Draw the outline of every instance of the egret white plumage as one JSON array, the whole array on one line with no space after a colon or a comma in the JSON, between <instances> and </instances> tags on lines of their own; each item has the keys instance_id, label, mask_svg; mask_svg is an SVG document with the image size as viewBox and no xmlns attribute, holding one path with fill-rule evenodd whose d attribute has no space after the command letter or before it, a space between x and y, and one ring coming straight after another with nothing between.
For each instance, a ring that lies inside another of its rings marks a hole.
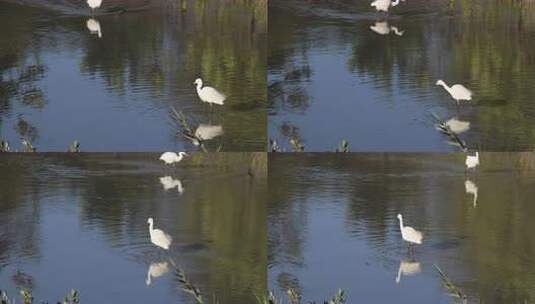
<instances>
[{"instance_id":1,"label":"egret white plumage","mask_svg":"<svg viewBox=\"0 0 535 304\"><path fill-rule=\"evenodd\" d=\"M176 187L179 193L182 194L184 191L183 185L179 179L175 179L170 176L166 176L164 177L160 177L160 182L163 186L165 191L172 189Z\"/></svg>"},{"instance_id":2,"label":"egret white plumage","mask_svg":"<svg viewBox=\"0 0 535 304\"><path fill-rule=\"evenodd\" d=\"M371 3L372 8L374 6L377 11L383 11L387 13L388 13L389 8L395 6L399 4L400 0L393 1L391 0L376 0Z\"/></svg>"},{"instance_id":3,"label":"egret white plumage","mask_svg":"<svg viewBox=\"0 0 535 304\"><path fill-rule=\"evenodd\" d=\"M166 250L168 250L172 242L172 237L167 234L163 231L159 229L153 229L153 222L154 222L152 217L151 217L146 221L149 225L149 229L150 239L153 244L157 246Z\"/></svg>"},{"instance_id":4,"label":"egret white plumage","mask_svg":"<svg viewBox=\"0 0 535 304\"><path fill-rule=\"evenodd\" d=\"M473 195L473 206L476 207L477 205L478 192L478 188L476 184L470 180L466 180L465 183L465 191L468 195L469 194Z\"/></svg>"},{"instance_id":5,"label":"egret white plumage","mask_svg":"<svg viewBox=\"0 0 535 304\"><path fill-rule=\"evenodd\" d=\"M151 285L152 281L152 278L157 278L163 275L169 271L168 263L166 262L162 262L160 263L151 263L148 270L147 275L146 281L145 281L147 286Z\"/></svg>"},{"instance_id":6,"label":"egret white plumage","mask_svg":"<svg viewBox=\"0 0 535 304\"><path fill-rule=\"evenodd\" d=\"M397 217L399 221L400 229L403 240L409 243L409 245L414 244L422 244L423 234L420 232L409 226L404 226L403 223L403 219L401 214L398 214Z\"/></svg>"},{"instance_id":7,"label":"egret white plumage","mask_svg":"<svg viewBox=\"0 0 535 304\"><path fill-rule=\"evenodd\" d=\"M404 261L400 261L400 264L398 269L398 273L395 281L399 284L400 283L401 275L407 276L414 275L421 272L421 267L419 262Z\"/></svg>"},{"instance_id":8,"label":"egret white plumage","mask_svg":"<svg viewBox=\"0 0 535 304\"><path fill-rule=\"evenodd\" d=\"M189 155L185 152L179 152L178 154L174 152L165 152L160 156L159 160L162 160L164 163L169 165L172 164L179 162L186 156L188 156Z\"/></svg>"},{"instance_id":9,"label":"egret white plumage","mask_svg":"<svg viewBox=\"0 0 535 304\"><path fill-rule=\"evenodd\" d=\"M460 84L456 84L450 87L448 87L446 83L442 80L437 80L436 85L442 86L452 97L458 103L461 101L470 101L472 98L472 92L462 85Z\"/></svg>"},{"instance_id":10,"label":"egret white plumage","mask_svg":"<svg viewBox=\"0 0 535 304\"><path fill-rule=\"evenodd\" d=\"M201 78L197 78L194 83L196 85L196 89L199 97L203 102L208 102L211 106L212 104L223 105L226 98L226 96L215 89L216 88L205 86L203 88L203 82Z\"/></svg>"},{"instance_id":11,"label":"egret white plumage","mask_svg":"<svg viewBox=\"0 0 535 304\"><path fill-rule=\"evenodd\" d=\"M97 34L100 39L102 37L102 33L99 21L95 19L91 18L87 20L86 25L91 34Z\"/></svg>"},{"instance_id":12,"label":"egret white plumage","mask_svg":"<svg viewBox=\"0 0 535 304\"><path fill-rule=\"evenodd\" d=\"M377 22L369 28L376 33L382 35L387 35L391 33L392 31L395 35L402 36L404 33L404 31L399 31L398 27L393 26L389 26L387 22L385 21L381 21L383 22Z\"/></svg>"},{"instance_id":13,"label":"egret white plumage","mask_svg":"<svg viewBox=\"0 0 535 304\"><path fill-rule=\"evenodd\" d=\"M466 158L465 162L466 168L467 170L471 169L475 169L479 164L479 153L477 150L474 156L470 155L467 155Z\"/></svg>"},{"instance_id":14,"label":"egret white plumage","mask_svg":"<svg viewBox=\"0 0 535 304\"><path fill-rule=\"evenodd\" d=\"M95 10L101 6L102 2L102 0L87 0L87 3L90 8L92 12L93 15Z\"/></svg>"}]
</instances>

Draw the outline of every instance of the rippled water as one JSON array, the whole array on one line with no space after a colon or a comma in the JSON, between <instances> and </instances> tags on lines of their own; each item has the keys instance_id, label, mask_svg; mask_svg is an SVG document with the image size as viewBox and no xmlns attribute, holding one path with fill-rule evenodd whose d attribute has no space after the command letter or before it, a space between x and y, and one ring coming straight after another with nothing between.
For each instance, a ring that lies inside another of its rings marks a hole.
<instances>
[{"instance_id":1,"label":"rippled water","mask_svg":"<svg viewBox=\"0 0 535 304\"><path fill-rule=\"evenodd\" d=\"M185 114L193 131L200 128L210 150L237 151L265 151L266 133L266 59L265 51L266 15L265 1L199 1L187 0L172 2L152 1L107 1L92 19L84 1L28 1L24 2L39 5L29 6L0 2L0 25L3 30L0 40L0 138L8 140L13 148L18 148L21 137L29 139L39 151L64 151L73 140L79 140L83 151L150 151L172 149L197 149L188 140L177 134L177 126L170 117L170 110L173 106ZM197 97L193 81L202 76L206 85L215 87L228 96L225 106L211 108Z\"/></svg>"},{"instance_id":2,"label":"rippled water","mask_svg":"<svg viewBox=\"0 0 535 304\"><path fill-rule=\"evenodd\" d=\"M449 296L433 264L441 268L455 285L468 297L468 303L531 303L535 298L535 239L532 233L535 228L531 215L535 212L533 200L535 193L535 154L520 154L483 153L478 173L464 174L464 154L377 154L344 155L336 154L270 155L269 164L268 242L269 288L282 295L291 287L302 293L304 301L321 301L333 295L339 287L346 291L350 303L453 303L456 299ZM401 239L397 218L398 213L403 213L405 224L423 232L425 241L410 254Z\"/></svg>"},{"instance_id":3,"label":"rippled water","mask_svg":"<svg viewBox=\"0 0 535 304\"><path fill-rule=\"evenodd\" d=\"M418 0L403 2L392 10L388 18L374 12L367 1L274 1L269 2L269 35L268 76L270 101L268 136L282 143L293 137L299 138L308 151L333 151L341 139L347 139L354 151L454 151L458 149L445 143L446 138L434 129L433 112L443 120L455 119L469 124L468 129L459 135L470 148L478 148L490 151L525 151L535 148L535 105L533 101L535 86L535 7L532 1L422 1ZM435 85L438 79L442 79L449 85L461 83L473 91L473 102L458 106L444 89ZM386 35L376 34L375 30L386 29L391 32ZM397 28L400 37L393 32L392 26Z\"/></svg>"},{"instance_id":4,"label":"rippled water","mask_svg":"<svg viewBox=\"0 0 535 304\"><path fill-rule=\"evenodd\" d=\"M253 303L255 296L265 294L266 282L265 179L248 177L248 165L256 156L245 154L197 154L174 168L164 167L154 154L87 154L79 156L50 155L44 156L5 156L0 159L0 271L0 290L5 290L18 301L18 288L30 288L36 300L54 302L61 299L73 287L81 293L81 303L195 303L192 297L182 289L176 269L181 268L191 282L198 287L206 300L216 296L221 303ZM170 250L165 252L152 245L149 240L147 219L154 216L155 226L172 235L173 243ZM182 185L182 194L169 182L180 180ZM17 270L31 277L31 281L18 279Z\"/></svg>"}]
</instances>

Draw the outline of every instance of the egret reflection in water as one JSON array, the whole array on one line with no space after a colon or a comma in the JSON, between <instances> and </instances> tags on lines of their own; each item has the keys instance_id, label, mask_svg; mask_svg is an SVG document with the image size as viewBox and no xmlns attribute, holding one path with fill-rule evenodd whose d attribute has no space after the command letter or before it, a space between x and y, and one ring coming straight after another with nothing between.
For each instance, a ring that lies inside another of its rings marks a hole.
<instances>
[{"instance_id":1,"label":"egret reflection in water","mask_svg":"<svg viewBox=\"0 0 535 304\"><path fill-rule=\"evenodd\" d=\"M152 278L157 278L169 272L169 267L168 262L164 261L165 262L157 262L151 263L148 269L147 274L146 281L145 281L147 286L151 285L152 281Z\"/></svg>"},{"instance_id":2,"label":"egret reflection in water","mask_svg":"<svg viewBox=\"0 0 535 304\"><path fill-rule=\"evenodd\" d=\"M383 21L379 22L379 21L374 24L375 25L370 26L370 29L376 33L380 35L389 35L392 31L395 35L400 36L404 35L404 31L400 31L396 26L389 26L388 22L387 21Z\"/></svg>"},{"instance_id":3,"label":"egret reflection in water","mask_svg":"<svg viewBox=\"0 0 535 304\"><path fill-rule=\"evenodd\" d=\"M86 21L86 26L90 33L91 34L95 34L100 38L102 38L102 32L101 28L100 23L99 21L93 18L91 18Z\"/></svg>"},{"instance_id":4,"label":"egret reflection in water","mask_svg":"<svg viewBox=\"0 0 535 304\"><path fill-rule=\"evenodd\" d=\"M477 205L478 193L478 189L477 185L473 182L471 180L467 179L465 182L465 191L468 195L469 194L473 195L473 206L476 207Z\"/></svg>"},{"instance_id":5,"label":"egret reflection in water","mask_svg":"<svg viewBox=\"0 0 535 304\"><path fill-rule=\"evenodd\" d=\"M421 266L419 262L413 261L407 261L401 260L399 266L397 275L395 280L397 284L399 284L401 280L401 276L409 276L417 274L421 272Z\"/></svg>"},{"instance_id":6,"label":"egret reflection in water","mask_svg":"<svg viewBox=\"0 0 535 304\"><path fill-rule=\"evenodd\" d=\"M162 185L165 191L172 189L176 187L179 194L183 194L184 190L181 180L177 179L172 178L174 177L169 176L159 177L160 182Z\"/></svg>"},{"instance_id":7,"label":"egret reflection in water","mask_svg":"<svg viewBox=\"0 0 535 304\"><path fill-rule=\"evenodd\" d=\"M470 122L466 121L462 121L457 118L458 117L453 117L445 122L445 125L450 128L450 130L456 133L457 134L463 133L469 130L470 128Z\"/></svg>"}]
</instances>

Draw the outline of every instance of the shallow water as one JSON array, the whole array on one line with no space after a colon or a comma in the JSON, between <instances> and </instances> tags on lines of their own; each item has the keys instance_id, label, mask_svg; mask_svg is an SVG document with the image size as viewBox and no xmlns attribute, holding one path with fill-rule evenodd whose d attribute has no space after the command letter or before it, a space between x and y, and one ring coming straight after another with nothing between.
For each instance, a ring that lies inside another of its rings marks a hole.
<instances>
[{"instance_id":1,"label":"shallow water","mask_svg":"<svg viewBox=\"0 0 535 304\"><path fill-rule=\"evenodd\" d=\"M84 2L76 3L69 1L57 2L53 5L44 1L32 1L36 6L25 6L0 2L0 26L4 29L0 39L0 138L8 140L13 148L18 148L21 137L29 139L39 151L64 151L73 140L80 140L82 151L150 151L196 149L190 141L177 134L177 126L170 117L172 106L186 114L192 129L213 126L210 138L206 144L209 150L238 151L265 151L266 133L266 65L265 56L266 10L261 1L180 1L175 2L151 1L130 1L125 13L117 13L117 6L110 4L122 1L108 1L94 18L101 28L101 39L97 32L91 33L87 24L91 18ZM198 99L193 82L198 77L202 77L206 85L214 87L227 95L226 105L212 108Z\"/></svg>"},{"instance_id":2,"label":"shallow water","mask_svg":"<svg viewBox=\"0 0 535 304\"><path fill-rule=\"evenodd\" d=\"M247 163L251 158L246 154L195 155L175 168L165 167L157 161L154 154L84 154L79 156L53 155L4 156L0 161L0 282L0 288L18 300L18 288L31 288L36 301L54 302L61 299L73 287L81 293L81 303L195 303L190 295L183 290L176 269L181 268L191 282L198 287L206 300L216 296L221 303L252 303L257 295L265 294L266 282L265 179L251 179L247 173ZM149 242L147 219L154 216L155 225L173 237L173 243L169 251L160 250ZM161 179L166 176L182 183L182 194L177 187L165 189ZM17 269L32 277L31 286L25 281L16 280ZM147 276L152 267L151 281L147 284Z\"/></svg>"},{"instance_id":3,"label":"shallow water","mask_svg":"<svg viewBox=\"0 0 535 304\"><path fill-rule=\"evenodd\" d=\"M432 264L439 266L450 279L468 298L468 303L531 303L535 298L535 263L532 258L535 252L534 224L530 216L535 212L532 198L535 194L535 154L503 154L483 153L478 171L464 176L464 154L358 154L312 154L292 155L272 154L269 159L268 248L268 288L283 296L287 288L294 288L303 295L303 302L311 300L322 301L333 295L338 288L345 289L349 303L456 303L455 298L449 296ZM401 239L397 217L398 212L403 215L405 224L424 232L423 246L416 246L411 256ZM466 190L477 189L477 199L474 204L474 195Z\"/></svg>"},{"instance_id":4,"label":"shallow water","mask_svg":"<svg viewBox=\"0 0 535 304\"><path fill-rule=\"evenodd\" d=\"M535 104L532 99L535 93L535 7L532 1L405 1L393 9L388 18L374 12L367 1L274 1L269 2L269 35L268 68L269 98L268 136L285 144L291 136L299 138L307 151L333 151L341 139L347 139L353 151L457 151L458 148L445 143L446 138L434 129L433 112L443 120L455 119L469 123L469 129L459 135L470 148L478 148L490 151L519 151L532 150L535 146ZM473 91L473 101L458 106L444 89L435 85L438 79L442 79L449 85L461 83ZM371 30L372 26L385 26L382 21L402 32L401 37L395 34L381 35Z\"/></svg>"}]
</instances>

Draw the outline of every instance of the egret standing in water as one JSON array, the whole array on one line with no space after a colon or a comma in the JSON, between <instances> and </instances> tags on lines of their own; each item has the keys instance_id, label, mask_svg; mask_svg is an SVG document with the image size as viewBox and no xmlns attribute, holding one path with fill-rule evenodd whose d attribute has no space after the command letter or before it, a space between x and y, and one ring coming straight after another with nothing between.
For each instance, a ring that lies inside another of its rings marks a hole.
<instances>
[{"instance_id":1,"label":"egret standing in water","mask_svg":"<svg viewBox=\"0 0 535 304\"><path fill-rule=\"evenodd\" d=\"M224 101L226 98L226 96L215 89L216 88L205 86L203 88L203 82L201 78L197 78L194 83L196 85L196 89L199 97L203 102L206 102L210 104L224 105Z\"/></svg>"},{"instance_id":2,"label":"egret standing in water","mask_svg":"<svg viewBox=\"0 0 535 304\"><path fill-rule=\"evenodd\" d=\"M151 217L146 221L149 225L149 229L150 239L153 244L157 246L166 250L169 250L169 248L172 242L172 237L167 234L161 230L159 229L153 229L153 218Z\"/></svg>"},{"instance_id":3,"label":"egret standing in water","mask_svg":"<svg viewBox=\"0 0 535 304\"><path fill-rule=\"evenodd\" d=\"M466 156L465 164L467 170L474 169L479 165L479 153L480 152L476 151L475 156L469 155Z\"/></svg>"},{"instance_id":4,"label":"egret standing in water","mask_svg":"<svg viewBox=\"0 0 535 304\"><path fill-rule=\"evenodd\" d=\"M371 3L372 8L373 7L375 7L375 8L378 12L381 11L388 13L389 8L395 6L399 4L400 0L393 1L391 0L376 0Z\"/></svg>"},{"instance_id":5,"label":"egret standing in water","mask_svg":"<svg viewBox=\"0 0 535 304\"><path fill-rule=\"evenodd\" d=\"M99 21L95 19L91 18L87 20L86 25L91 34L97 34L99 38L102 38L102 33Z\"/></svg>"},{"instance_id":6,"label":"egret standing in water","mask_svg":"<svg viewBox=\"0 0 535 304\"><path fill-rule=\"evenodd\" d=\"M159 160L161 160L166 164L168 165L173 164L179 162L186 156L188 156L189 155L185 152L179 152L178 154L174 152L165 152L160 156Z\"/></svg>"},{"instance_id":7,"label":"egret standing in water","mask_svg":"<svg viewBox=\"0 0 535 304\"><path fill-rule=\"evenodd\" d=\"M460 84L456 84L450 87L449 88L443 80L438 80L435 84L441 86L451 95L454 100L456 100L456 101L458 105L460 101L468 101L472 100L472 92L462 85Z\"/></svg>"},{"instance_id":8,"label":"egret standing in water","mask_svg":"<svg viewBox=\"0 0 535 304\"><path fill-rule=\"evenodd\" d=\"M87 3L91 10L93 16L94 13L94 10L100 7L102 3L102 0L87 0Z\"/></svg>"},{"instance_id":9,"label":"egret standing in water","mask_svg":"<svg viewBox=\"0 0 535 304\"><path fill-rule=\"evenodd\" d=\"M423 234L420 232L409 226L404 226L403 223L403 219L401 214L398 214L397 217L399 221L400 229L402 237L404 241L408 242L409 246L409 251L410 249L412 244L422 244Z\"/></svg>"}]
</instances>

